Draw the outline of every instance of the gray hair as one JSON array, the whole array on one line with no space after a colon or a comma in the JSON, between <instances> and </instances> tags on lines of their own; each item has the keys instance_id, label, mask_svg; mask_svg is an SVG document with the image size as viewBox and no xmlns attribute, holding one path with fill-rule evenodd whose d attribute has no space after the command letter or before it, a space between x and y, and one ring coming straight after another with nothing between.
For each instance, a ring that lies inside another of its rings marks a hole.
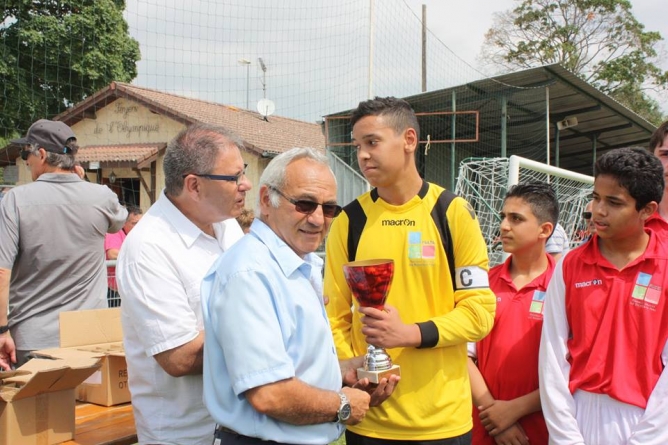
<instances>
[{"instance_id":1,"label":"gray hair","mask_svg":"<svg viewBox=\"0 0 668 445\"><path fill-rule=\"evenodd\" d=\"M214 166L221 150L225 145L230 144L235 146L240 150L244 149L243 141L236 135L223 127L198 123L190 126L183 130L168 144L163 164L165 179L165 193L170 196L178 196L183 189L185 175L192 174L209 174Z\"/></svg>"},{"instance_id":2,"label":"gray hair","mask_svg":"<svg viewBox=\"0 0 668 445\"><path fill-rule=\"evenodd\" d=\"M327 167L334 177L329 161L323 153L313 148L293 148L280 154L269 163L263 172L259 180L259 189L264 185L269 186L269 197L271 205L275 208L279 206L280 199L280 195L271 189L277 189L281 190L286 184L286 172L287 168L291 163L300 159L306 158L323 165ZM259 199L256 214L261 215L259 207Z\"/></svg>"},{"instance_id":3,"label":"gray hair","mask_svg":"<svg viewBox=\"0 0 668 445\"><path fill-rule=\"evenodd\" d=\"M75 139L71 138L66 144L66 147L70 148L71 152L66 154L54 153L45 149L46 155L46 163L50 166L59 168L65 170L72 170L76 164L75 159L75 154L78 150L78 145ZM30 145L32 153L37 153L41 147L40 144L34 143Z\"/></svg>"}]
</instances>

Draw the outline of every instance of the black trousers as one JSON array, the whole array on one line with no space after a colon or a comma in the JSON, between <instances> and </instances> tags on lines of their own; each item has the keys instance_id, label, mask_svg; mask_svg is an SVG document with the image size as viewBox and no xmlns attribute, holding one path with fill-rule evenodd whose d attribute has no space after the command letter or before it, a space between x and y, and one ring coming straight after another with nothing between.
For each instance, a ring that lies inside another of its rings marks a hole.
<instances>
[{"instance_id":1,"label":"black trousers","mask_svg":"<svg viewBox=\"0 0 668 445\"><path fill-rule=\"evenodd\" d=\"M471 431L463 435L452 438L444 439L418 441L408 440L393 440L373 438L359 435L347 430L345 434L346 438L346 445L471 445L472 437Z\"/></svg>"},{"instance_id":2,"label":"black trousers","mask_svg":"<svg viewBox=\"0 0 668 445\"><path fill-rule=\"evenodd\" d=\"M214 434L214 440L213 445L293 445L293 444L264 440L257 438L242 435L230 429L218 425ZM216 442L217 439L220 442Z\"/></svg>"}]
</instances>

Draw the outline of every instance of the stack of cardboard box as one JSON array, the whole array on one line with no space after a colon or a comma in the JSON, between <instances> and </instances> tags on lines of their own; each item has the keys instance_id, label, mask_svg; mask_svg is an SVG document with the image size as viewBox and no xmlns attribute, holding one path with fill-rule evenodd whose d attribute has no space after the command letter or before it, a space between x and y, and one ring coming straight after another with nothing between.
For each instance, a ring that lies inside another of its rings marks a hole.
<instances>
[{"instance_id":1,"label":"stack of cardboard box","mask_svg":"<svg viewBox=\"0 0 668 445\"><path fill-rule=\"evenodd\" d=\"M87 357L54 360L32 359L16 371L0 372L0 445L50 445L73 439L75 430L75 387L97 371L100 367L99 358Z\"/></svg>"},{"instance_id":2,"label":"stack of cardboard box","mask_svg":"<svg viewBox=\"0 0 668 445\"><path fill-rule=\"evenodd\" d=\"M100 369L92 375L77 388L77 400L84 401L105 406L110 406L130 402L130 394L127 382L127 368L122 341L122 328L120 320L120 308L68 312L60 313L60 348L42 350L35 353L41 356L56 358L98 358L102 361Z\"/></svg>"}]
</instances>

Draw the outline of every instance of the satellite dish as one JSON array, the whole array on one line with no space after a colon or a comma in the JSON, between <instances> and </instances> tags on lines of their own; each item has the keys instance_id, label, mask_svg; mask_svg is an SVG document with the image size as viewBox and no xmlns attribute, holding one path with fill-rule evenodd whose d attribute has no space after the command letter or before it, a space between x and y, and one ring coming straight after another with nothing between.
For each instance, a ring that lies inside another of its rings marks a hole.
<instances>
[{"instance_id":1,"label":"satellite dish","mask_svg":"<svg viewBox=\"0 0 668 445\"><path fill-rule=\"evenodd\" d=\"M257 109L260 114L266 119L269 115L273 114L275 110L275 106L274 102L268 99L264 98L260 100L259 100L257 104Z\"/></svg>"}]
</instances>

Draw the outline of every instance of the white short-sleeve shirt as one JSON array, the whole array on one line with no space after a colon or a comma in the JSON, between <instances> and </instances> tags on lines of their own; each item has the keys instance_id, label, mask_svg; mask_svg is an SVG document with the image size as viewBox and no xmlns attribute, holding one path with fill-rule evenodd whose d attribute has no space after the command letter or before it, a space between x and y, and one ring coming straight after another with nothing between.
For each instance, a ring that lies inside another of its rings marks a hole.
<instances>
[{"instance_id":1,"label":"white short-sleeve shirt","mask_svg":"<svg viewBox=\"0 0 668 445\"><path fill-rule=\"evenodd\" d=\"M118 286L123 302L121 309L125 348L128 365L128 379L139 442L169 444L211 444L214 422L205 408L202 398L202 375L173 377L166 373L152 356L192 341L203 328L200 300L200 285L204 276L217 257L244 234L234 218L214 225L215 238L205 234L179 211L163 193L127 237L120 251L116 270Z\"/></svg>"}]
</instances>

